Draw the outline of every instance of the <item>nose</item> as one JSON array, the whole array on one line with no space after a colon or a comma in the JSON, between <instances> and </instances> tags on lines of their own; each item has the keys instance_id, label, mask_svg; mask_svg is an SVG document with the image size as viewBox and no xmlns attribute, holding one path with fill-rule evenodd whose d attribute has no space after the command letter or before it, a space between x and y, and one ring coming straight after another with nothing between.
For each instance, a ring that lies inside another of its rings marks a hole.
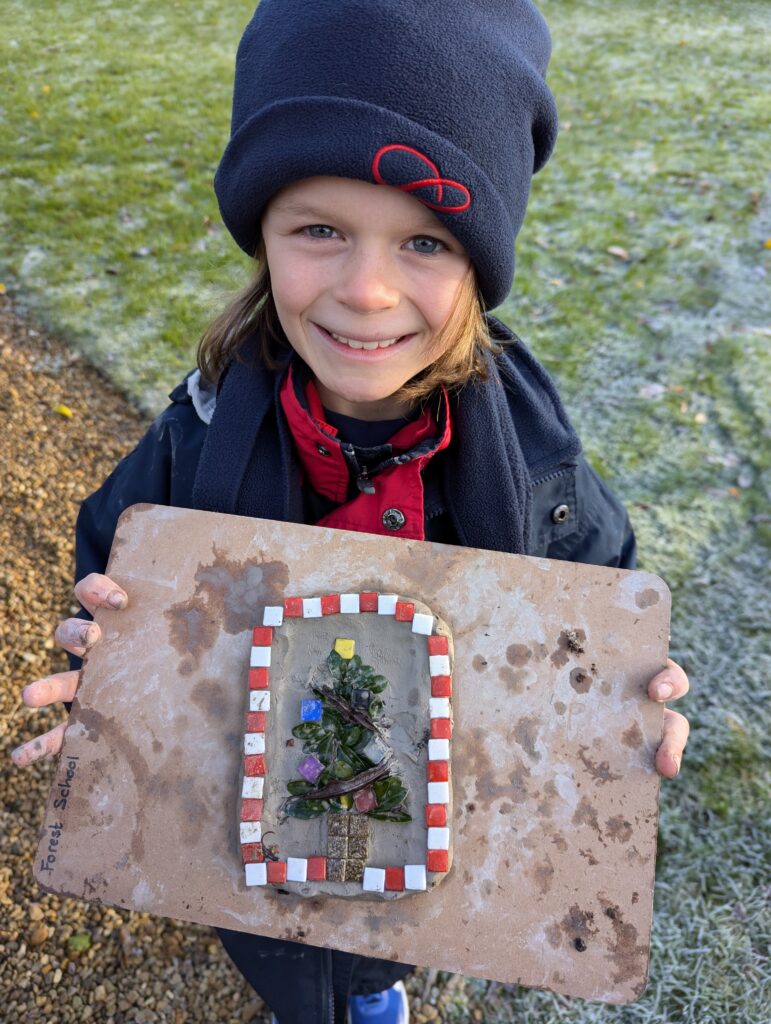
<instances>
[{"instance_id":1,"label":"nose","mask_svg":"<svg viewBox=\"0 0 771 1024\"><path fill-rule=\"evenodd\" d=\"M376 247L361 248L351 252L339 269L339 275L333 290L337 301L355 311L362 313L379 311L394 308L399 302L399 291L396 280L396 271L385 254Z\"/></svg>"}]
</instances>

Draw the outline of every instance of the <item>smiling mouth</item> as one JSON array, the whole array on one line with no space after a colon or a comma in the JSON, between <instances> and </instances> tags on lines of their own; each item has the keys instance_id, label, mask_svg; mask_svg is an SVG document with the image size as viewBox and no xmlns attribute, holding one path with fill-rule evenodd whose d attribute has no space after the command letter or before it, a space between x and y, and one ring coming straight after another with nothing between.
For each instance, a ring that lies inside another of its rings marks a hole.
<instances>
[{"instance_id":1,"label":"smiling mouth","mask_svg":"<svg viewBox=\"0 0 771 1024\"><path fill-rule=\"evenodd\" d=\"M319 325L317 325L324 334L336 342L354 350L360 350L373 351L377 349L382 349L389 348L412 335L403 335L388 339L369 341L364 341L337 334Z\"/></svg>"}]
</instances>

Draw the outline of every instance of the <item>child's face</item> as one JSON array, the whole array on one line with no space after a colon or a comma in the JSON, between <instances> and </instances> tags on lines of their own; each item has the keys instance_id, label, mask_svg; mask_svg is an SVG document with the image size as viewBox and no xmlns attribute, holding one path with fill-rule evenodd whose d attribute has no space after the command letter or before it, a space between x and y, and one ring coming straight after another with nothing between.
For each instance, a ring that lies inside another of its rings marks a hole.
<instances>
[{"instance_id":1,"label":"child's face","mask_svg":"<svg viewBox=\"0 0 771 1024\"><path fill-rule=\"evenodd\" d=\"M438 358L430 344L453 310L456 294L471 264L464 248L427 207L412 196L393 187L328 176L308 178L287 186L273 197L263 214L262 227L272 292L280 321L290 343L313 371L323 404L330 410L364 419L395 418L407 411L404 404L392 396L409 380ZM397 340L387 346L363 349L335 339L329 332L356 342L372 343Z\"/></svg>"}]
</instances>

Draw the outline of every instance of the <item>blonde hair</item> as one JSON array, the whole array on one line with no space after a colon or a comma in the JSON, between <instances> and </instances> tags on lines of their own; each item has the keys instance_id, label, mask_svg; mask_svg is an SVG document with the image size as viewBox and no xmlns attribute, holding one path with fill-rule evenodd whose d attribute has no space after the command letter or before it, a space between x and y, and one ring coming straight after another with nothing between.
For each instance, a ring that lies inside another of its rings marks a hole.
<instances>
[{"instance_id":1,"label":"blonde hair","mask_svg":"<svg viewBox=\"0 0 771 1024\"><path fill-rule=\"evenodd\" d=\"M291 347L281 326L273 298L264 242L260 239L254 255L255 271L249 283L234 294L223 310L207 328L198 344L197 363L203 378L215 384L228 363L238 356L242 345L249 335L259 335L261 360L269 369L276 370L282 365L281 356ZM425 401L442 385L451 390L462 386L473 378L485 379L487 375L484 357L486 351L497 354L501 349L490 336L484 313L483 300L472 264L459 287L453 312L435 337L432 347L438 354L434 362L399 390L396 397L415 404Z\"/></svg>"}]
</instances>

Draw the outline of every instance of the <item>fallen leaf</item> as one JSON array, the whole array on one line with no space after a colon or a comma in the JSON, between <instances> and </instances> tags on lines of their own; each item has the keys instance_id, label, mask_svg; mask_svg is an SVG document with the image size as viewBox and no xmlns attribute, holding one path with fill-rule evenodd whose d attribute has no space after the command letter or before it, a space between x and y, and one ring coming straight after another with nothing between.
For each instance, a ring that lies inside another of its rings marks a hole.
<instances>
[{"instance_id":1,"label":"fallen leaf","mask_svg":"<svg viewBox=\"0 0 771 1024\"><path fill-rule=\"evenodd\" d=\"M82 952L91 948L92 940L90 933L84 932L70 936L67 944L70 951Z\"/></svg>"},{"instance_id":2,"label":"fallen leaf","mask_svg":"<svg viewBox=\"0 0 771 1024\"><path fill-rule=\"evenodd\" d=\"M694 418L694 422L698 424L704 424L707 422L707 418L705 414L701 412L695 414Z\"/></svg>"},{"instance_id":3,"label":"fallen leaf","mask_svg":"<svg viewBox=\"0 0 771 1024\"><path fill-rule=\"evenodd\" d=\"M46 84L45 83L42 87L42 92L47 95L50 91L50 85Z\"/></svg>"},{"instance_id":4,"label":"fallen leaf","mask_svg":"<svg viewBox=\"0 0 771 1024\"><path fill-rule=\"evenodd\" d=\"M610 254L624 261L629 261L630 257L629 252L625 248L618 246L609 246L606 251Z\"/></svg>"},{"instance_id":5,"label":"fallen leaf","mask_svg":"<svg viewBox=\"0 0 771 1024\"><path fill-rule=\"evenodd\" d=\"M678 394L684 392L684 386L680 385L670 385L669 387L671 391Z\"/></svg>"},{"instance_id":6,"label":"fallen leaf","mask_svg":"<svg viewBox=\"0 0 771 1024\"><path fill-rule=\"evenodd\" d=\"M67 406L63 404L58 404L53 407L53 411L62 416L66 418L72 418L73 414L72 410Z\"/></svg>"},{"instance_id":7,"label":"fallen leaf","mask_svg":"<svg viewBox=\"0 0 771 1024\"><path fill-rule=\"evenodd\" d=\"M771 249L771 239L767 239L764 244L764 248L769 249Z\"/></svg>"},{"instance_id":8,"label":"fallen leaf","mask_svg":"<svg viewBox=\"0 0 771 1024\"><path fill-rule=\"evenodd\" d=\"M6 293L6 287L4 283L0 282L0 295L2 295Z\"/></svg>"}]
</instances>

